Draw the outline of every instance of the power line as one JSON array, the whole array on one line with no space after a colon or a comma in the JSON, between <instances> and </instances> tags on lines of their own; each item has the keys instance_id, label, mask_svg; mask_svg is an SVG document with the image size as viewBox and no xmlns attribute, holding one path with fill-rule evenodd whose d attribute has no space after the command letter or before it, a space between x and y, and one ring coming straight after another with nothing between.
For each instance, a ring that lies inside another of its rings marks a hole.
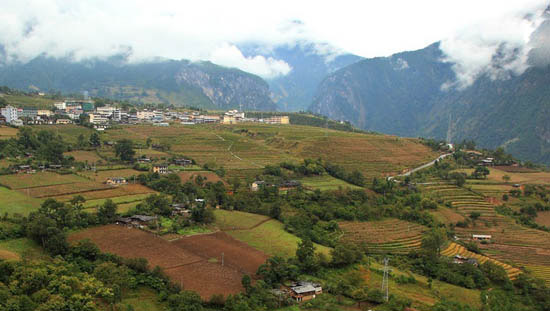
<instances>
[{"instance_id":1,"label":"power line","mask_svg":"<svg viewBox=\"0 0 550 311\"><path fill-rule=\"evenodd\" d=\"M384 265L383 278L381 290L385 295L385 300L388 301L389 299L389 286L388 282L389 272L389 268L388 266L389 260L388 258L384 258Z\"/></svg>"}]
</instances>

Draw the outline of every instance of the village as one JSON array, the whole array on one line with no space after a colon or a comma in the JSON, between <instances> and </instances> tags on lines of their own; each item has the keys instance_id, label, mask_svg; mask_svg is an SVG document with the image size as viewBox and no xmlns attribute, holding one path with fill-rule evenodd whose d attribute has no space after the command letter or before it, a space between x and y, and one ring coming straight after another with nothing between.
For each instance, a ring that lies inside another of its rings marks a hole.
<instances>
[{"instance_id":1,"label":"village","mask_svg":"<svg viewBox=\"0 0 550 311\"><path fill-rule=\"evenodd\" d=\"M244 112L236 110L230 110L223 113L215 113L207 114L197 111L188 111L172 109L136 109L126 110L113 106L96 106L93 100L67 100L56 102L50 110L24 107L16 107L9 105L0 109L0 124L7 124L12 126L35 125L70 124L77 123L82 124L86 123L97 130L101 131L118 124L152 124L158 126L169 126L171 122L186 125L190 125L210 123L233 124L244 122L254 122L268 124L290 124L289 116L273 116L261 118L246 117Z\"/></svg>"}]
</instances>

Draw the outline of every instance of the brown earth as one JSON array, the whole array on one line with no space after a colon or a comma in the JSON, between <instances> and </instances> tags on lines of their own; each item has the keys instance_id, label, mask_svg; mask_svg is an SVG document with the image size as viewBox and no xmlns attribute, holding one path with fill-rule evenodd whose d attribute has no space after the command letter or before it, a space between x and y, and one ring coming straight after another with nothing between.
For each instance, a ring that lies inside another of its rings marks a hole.
<instances>
[{"instance_id":1,"label":"brown earth","mask_svg":"<svg viewBox=\"0 0 550 311\"><path fill-rule=\"evenodd\" d=\"M219 181L223 182L225 186L229 185L226 182L213 172L207 171L202 171L198 172L196 171L184 171L178 173L181 179L182 183L184 183L190 180L191 179L195 180L197 176L201 176L207 178L205 182L210 182L215 183Z\"/></svg>"},{"instance_id":2,"label":"brown earth","mask_svg":"<svg viewBox=\"0 0 550 311\"><path fill-rule=\"evenodd\" d=\"M223 232L218 232L211 234L196 235L185 237L173 242L177 246L192 253L208 258L215 258L221 262L221 254L224 253L224 264L238 270L243 273L254 275L261 264L265 263L268 257L263 253L251 247L246 244L235 239Z\"/></svg>"},{"instance_id":3,"label":"brown earth","mask_svg":"<svg viewBox=\"0 0 550 311\"><path fill-rule=\"evenodd\" d=\"M0 250L0 259L9 260L19 260L20 258L21 257L17 254L6 250Z\"/></svg>"},{"instance_id":4,"label":"brown earth","mask_svg":"<svg viewBox=\"0 0 550 311\"><path fill-rule=\"evenodd\" d=\"M545 211L543 212L539 212L537 213L537 217L535 220L537 224L546 226L550 226L550 211Z\"/></svg>"},{"instance_id":5,"label":"brown earth","mask_svg":"<svg viewBox=\"0 0 550 311\"><path fill-rule=\"evenodd\" d=\"M142 257L148 260L151 267L158 266L162 268L174 283L181 284L186 289L193 290L199 293L203 299L208 299L214 294L235 294L242 291L241 279L244 274L254 275L261 263L268 259L266 255L233 238L222 232L184 237L180 239L170 242L155 235L141 230L115 225L108 225L89 229L69 235L69 241L73 243L83 239L89 239L97 245L102 251L111 253L128 258ZM221 253L224 253L224 266L221 265Z\"/></svg>"}]
</instances>

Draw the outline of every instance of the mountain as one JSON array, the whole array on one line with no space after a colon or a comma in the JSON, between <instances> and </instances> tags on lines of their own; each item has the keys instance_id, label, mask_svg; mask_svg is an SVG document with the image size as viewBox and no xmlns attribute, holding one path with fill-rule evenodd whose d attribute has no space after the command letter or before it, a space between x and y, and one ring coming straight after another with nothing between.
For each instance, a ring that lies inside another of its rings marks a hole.
<instances>
[{"instance_id":1,"label":"mountain","mask_svg":"<svg viewBox=\"0 0 550 311\"><path fill-rule=\"evenodd\" d=\"M481 76L470 86L462 90L441 88L446 83L457 79L450 63L442 62L443 55L437 43L420 50L395 54L389 57L366 59L341 69L326 77L319 86L309 111L324 114L334 119L347 120L363 129L405 136L419 136L443 139L449 137L454 143L466 139L473 139L482 147L492 148L501 147L522 159L550 164L550 125L546 120L550 113L550 66L531 67L520 75L511 75L506 79L493 79L487 75Z\"/></svg>"},{"instance_id":2,"label":"mountain","mask_svg":"<svg viewBox=\"0 0 550 311\"><path fill-rule=\"evenodd\" d=\"M286 45L280 46L267 50L263 47L257 46L241 46L240 48L245 56L249 57L259 55L285 61L293 68L287 75L281 76L271 79L267 79L272 93L271 97L277 104L279 110L284 111L305 111L311 103L318 85L327 75L339 69L363 59L361 57L347 53L343 53L326 44L317 44L301 42L294 45Z\"/></svg>"},{"instance_id":3,"label":"mountain","mask_svg":"<svg viewBox=\"0 0 550 311\"><path fill-rule=\"evenodd\" d=\"M54 90L66 93L78 93L86 91L92 96L105 97L148 103L161 103L191 106L214 109L242 108L252 110L275 110L276 106L270 97L268 84L262 78L237 69L223 67L207 62L198 62L167 60L162 60L146 63L127 63L122 55L105 60L94 59L78 62L41 56L26 63L13 63L0 65L0 84L19 89Z\"/></svg>"}]
</instances>

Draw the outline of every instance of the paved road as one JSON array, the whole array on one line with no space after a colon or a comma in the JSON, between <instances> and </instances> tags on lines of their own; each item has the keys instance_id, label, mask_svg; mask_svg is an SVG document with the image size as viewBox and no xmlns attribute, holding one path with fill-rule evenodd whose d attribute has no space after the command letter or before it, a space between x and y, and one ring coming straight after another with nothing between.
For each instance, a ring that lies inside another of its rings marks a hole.
<instances>
[{"instance_id":1,"label":"paved road","mask_svg":"<svg viewBox=\"0 0 550 311\"><path fill-rule=\"evenodd\" d=\"M388 177L389 180L392 180L397 177L401 177L408 176L415 172L431 166L435 164L436 161L440 160L452 155L452 153L447 153L449 154L444 154L439 156L439 157L434 160L430 162L410 170L407 172L403 174L396 175L394 176Z\"/></svg>"}]
</instances>

